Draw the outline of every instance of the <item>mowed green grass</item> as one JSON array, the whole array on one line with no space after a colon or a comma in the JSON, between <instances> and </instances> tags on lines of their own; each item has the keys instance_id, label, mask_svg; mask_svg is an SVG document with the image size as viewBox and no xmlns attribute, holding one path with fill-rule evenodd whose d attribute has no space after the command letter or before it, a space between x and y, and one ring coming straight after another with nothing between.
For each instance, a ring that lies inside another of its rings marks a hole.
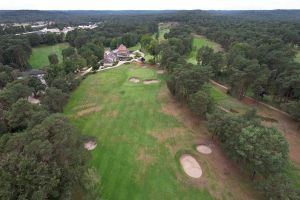
<instances>
[{"instance_id":1,"label":"mowed green grass","mask_svg":"<svg viewBox=\"0 0 300 200\"><path fill-rule=\"evenodd\" d=\"M166 39L164 37L165 34L170 32L170 29L164 26L160 26L159 28L159 32L158 41L161 42Z\"/></svg>"},{"instance_id":2,"label":"mowed green grass","mask_svg":"<svg viewBox=\"0 0 300 200\"><path fill-rule=\"evenodd\" d=\"M296 53L296 59L295 57L296 62L300 63L300 51L298 51L297 55Z\"/></svg>"},{"instance_id":3,"label":"mowed green grass","mask_svg":"<svg viewBox=\"0 0 300 200\"><path fill-rule=\"evenodd\" d=\"M222 51L222 47L218 44L212 41L211 41L204 37L199 35L194 35L193 41L192 44L192 50L190 54L189 54L187 58L187 62L194 64L198 64L197 63L196 57L198 49L202 47L207 46L212 48L216 51Z\"/></svg>"},{"instance_id":4,"label":"mowed green grass","mask_svg":"<svg viewBox=\"0 0 300 200\"><path fill-rule=\"evenodd\" d=\"M32 68L36 69L43 68L49 65L48 55L49 57L49 55L54 53L57 54L59 61L62 62L62 50L68 48L70 44L66 43L59 43L61 44L56 44L54 45L37 47L32 49L32 54L30 58L29 62L32 66Z\"/></svg>"},{"instance_id":5,"label":"mowed green grass","mask_svg":"<svg viewBox=\"0 0 300 200\"><path fill-rule=\"evenodd\" d=\"M192 150L193 143L189 143L185 146L186 141L194 140L197 135L191 133L174 117L161 112L161 107L165 100L161 96L162 87L166 87L163 75L157 75L155 70L148 68L140 68L134 65L124 65L119 68L106 71L88 76L74 92L65 108L65 112L74 124L81 130L83 134L94 136L97 140L97 148L90 153L93 155L89 164L97 169L101 178L102 190L101 192L104 199L124 200L182 199L202 199L208 200L213 199L208 191L202 187L192 184L191 179L186 176L183 172L176 157L170 149L184 145L185 149ZM160 84L145 85L141 82L137 84L127 81L131 77L138 77L142 80L149 79L160 79ZM176 135L174 131L174 137L166 137L173 134L172 130L180 129L184 133ZM77 116L82 111L91 111L94 107L96 112L87 113L83 116ZM157 133L162 134L156 138ZM206 170L204 162L203 166Z\"/></svg>"},{"instance_id":6,"label":"mowed green grass","mask_svg":"<svg viewBox=\"0 0 300 200\"><path fill-rule=\"evenodd\" d=\"M141 44L139 43L138 42L135 46L128 48L130 51L134 51L142 49L141 48Z\"/></svg>"}]
</instances>

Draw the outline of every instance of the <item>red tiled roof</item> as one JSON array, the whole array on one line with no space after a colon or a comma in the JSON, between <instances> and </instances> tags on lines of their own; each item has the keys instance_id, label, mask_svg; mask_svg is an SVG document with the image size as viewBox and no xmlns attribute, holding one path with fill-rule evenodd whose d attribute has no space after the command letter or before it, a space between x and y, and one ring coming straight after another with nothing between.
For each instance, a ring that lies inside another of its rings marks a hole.
<instances>
[{"instance_id":1,"label":"red tiled roof","mask_svg":"<svg viewBox=\"0 0 300 200\"><path fill-rule=\"evenodd\" d=\"M118 51L128 51L127 47L125 45L121 44L118 48Z\"/></svg>"}]
</instances>

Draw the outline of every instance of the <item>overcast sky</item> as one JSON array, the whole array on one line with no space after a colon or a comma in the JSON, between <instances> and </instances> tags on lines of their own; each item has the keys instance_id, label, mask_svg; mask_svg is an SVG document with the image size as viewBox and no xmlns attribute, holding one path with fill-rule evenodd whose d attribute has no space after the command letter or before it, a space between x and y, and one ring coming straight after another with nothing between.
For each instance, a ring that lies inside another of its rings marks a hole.
<instances>
[{"instance_id":1,"label":"overcast sky","mask_svg":"<svg viewBox=\"0 0 300 200\"><path fill-rule=\"evenodd\" d=\"M0 9L4 10L7 9L28 9L51 10L166 10L170 10L175 9L179 10L188 9L219 10L239 10L262 9L300 9L300 0L0 0Z\"/></svg>"}]
</instances>

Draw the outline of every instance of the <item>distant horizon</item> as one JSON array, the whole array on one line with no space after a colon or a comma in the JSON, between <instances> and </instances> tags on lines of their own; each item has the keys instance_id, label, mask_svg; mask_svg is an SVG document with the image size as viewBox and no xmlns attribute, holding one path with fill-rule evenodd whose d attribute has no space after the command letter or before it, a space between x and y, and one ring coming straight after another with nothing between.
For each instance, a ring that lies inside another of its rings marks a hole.
<instances>
[{"instance_id":1,"label":"distant horizon","mask_svg":"<svg viewBox=\"0 0 300 200\"><path fill-rule=\"evenodd\" d=\"M299 9L157 9L153 10L141 9L125 9L121 10L117 9L113 10L108 9L106 10L102 10L84 9L53 9L49 10L45 9L0 9L0 11L300 11L300 7Z\"/></svg>"},{"instance_id":2,"label":"distant horizon","mask_svg":"<svg viewBox=\"0 0 300 200\"><path fill-rule=\"evenodd\" d=\"M197 10L227 10L231 11L240 10L296 10L300 9L300 0L253 0L249 1L241 0L209 0L211 1L203 0L155 0L108 0L110 1L102 0L44 0L40 1L32 0L11 0L9 1L0 1L0 10L57 10L55 11L64 10L64 11L71 10L93 10L97 11L104 10L112 11L131 10Z\"/></svg>"}]
</instances>

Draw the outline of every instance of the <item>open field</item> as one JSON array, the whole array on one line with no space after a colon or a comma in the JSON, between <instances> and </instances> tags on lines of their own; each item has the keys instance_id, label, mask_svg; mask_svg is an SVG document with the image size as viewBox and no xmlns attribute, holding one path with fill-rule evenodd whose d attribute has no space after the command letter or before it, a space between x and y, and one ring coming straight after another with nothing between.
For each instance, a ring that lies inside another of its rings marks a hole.
<instances>
[{"instance_id":1,"label":"open field","mask_svg":"<svg viewBox=\"0 0 300 200\"><path fill-rule=\"evenodd\" d=\"M97 147L92 152L92 158L89 164L96 168L100 175L103 188L102 193L104 199L206 199L258 199L250 196L254 194L249 190L248 179L242 177L226 158L219 147L213 144L213 153L209 155L201 155L196 150L195 145L209 141L209 135L206 129L206 123L195 120L185 107L177 103L170 95L165 85L164 75L158 75L155 69L149 68L141 68L134 65L124 65L122 67L91 75L84 80L76 91L72 94L69 102L65 108L65 112L74 124L85 134L96 137ZM179 156L184 153L188 153L194 156L202 167L203 173L201 179L193 179L185 175L179 163ZM145 79L158 79L161 83L149 85L142 84ZM139 84L128 81L132 77L139 79Z\"/></svg>"},{"instance_id":2,"label":"open field","mask_svg":"<svg viewBox=\"0 0 300 200\"><path fill-rule=\"evenodd\" d=\"M205 46L208 46L212 48L216 51L222 51L222 47L218 44L214 42L209 40L203 36L198 35L194 35L192 46L192 50L188 57L187 58L187 62L194 64L197 64L196 58L197 52L198 49Z\"/></svg>"},{"instance_id":3,"label":"open field","mask_svg":"<svg viewBox=\"0 0 300 200\"><path fill-rule=\"evenodd\" d=\"M166 39L164 37L165 34L170 32L170 29L172 25L168 23L159 23L159 28L158 26L159 31L158 29L159 33L158 31L159 36L158 37L158 41L160 42Z\"/></svg>"},{"instance_id":4,"label":"open field","mask_svg":"<svg viewBox=\"0 0 300 200\"><path fill-rule=\"evenodd\" d=\"M30 58L29 62L32 66L32 68L36 69L40 68L44 68L45 66L49 65L48 56L49 55L53 53L56 53L60 62L62 61L62 50L70 46L69 45L68 43L59 43L61 44L57 44L50 46L45 46L37 47L32 49L32 54Z\"/></svg>"}]
</instances>

